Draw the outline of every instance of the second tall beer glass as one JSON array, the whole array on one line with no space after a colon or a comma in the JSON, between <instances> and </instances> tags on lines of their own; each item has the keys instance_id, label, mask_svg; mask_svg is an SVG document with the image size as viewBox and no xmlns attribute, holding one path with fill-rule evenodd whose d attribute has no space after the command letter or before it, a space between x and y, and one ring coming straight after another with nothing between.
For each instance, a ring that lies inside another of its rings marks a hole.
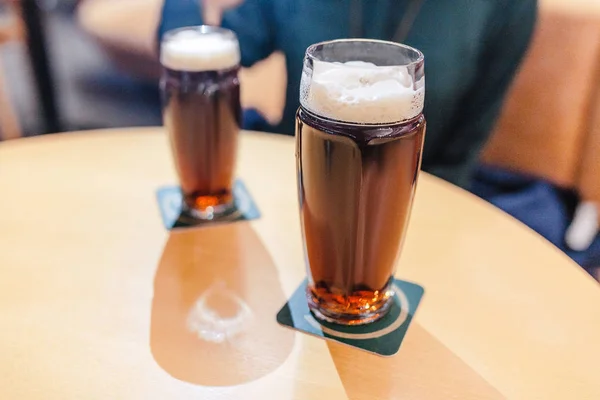
<instances>
[{"instance_id":1,"label":"second tall beer glass","mask_svg":"<svg viewBox=\"0 0 600 400\"><path fill-rule=\"evenodd\" d=\"M163 117L169 136L183 196L183 210L189 217L208 220L224 218L231 215L234 211L232 190L236 160L237 144L241 121L240 90L238 77L240 54L237 38L232 31L216 27L201 26L177 29L166 33L161 44L161 62L163 66L163 75L161 81L161 90L163 98Z\"/></svg>"},{"instance_id":2,"label":"second tall beer glass","mask_svg":"<svg viewBox=\"0 0 600 400\"><path fill-rule=\"evenodd\" d=\"M392 42L353 39L319 43L308 48L305 56L296 129L298 181L301 220L309 280L307 295L310 308L318 318L337 323L349 325L369 323L383 316L389 308L393 295L393 276L408 224L419 171L426 123L422 113L425 89L423 56L418 50Z\"/></svg>"}]
</instances>

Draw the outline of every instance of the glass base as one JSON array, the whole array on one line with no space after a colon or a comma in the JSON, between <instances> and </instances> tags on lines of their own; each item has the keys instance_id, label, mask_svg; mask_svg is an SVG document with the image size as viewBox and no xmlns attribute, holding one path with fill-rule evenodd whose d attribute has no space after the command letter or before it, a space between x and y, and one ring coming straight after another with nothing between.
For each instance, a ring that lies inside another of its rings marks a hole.
<instances>
[{"instance_id":1,"label":"glass base","mask_svg":"<svg viewBox=\"0 0 600 400\"><path fill-rule=\"evenodd\" d=\"M394 292L390 289L385 291L385 294L375 303L369 303L367 307L354 307L332 300L328 300L317 297L309 287L307 290L307 298L309 308L316 318L331 323L343 325L360 325L372 323L378 320L387 314L393 301Z\"/></svg>"},{"instance_id":2,"label":"glass base","mask_svg":"<svg viewBox=\"0 0 600 400\"><path fill-rule=\"evenodd\" d=\"M198 220L209 221L225 221L235 219L239 217L240 211L235 206L233 201L229 203L216 205L210 205L202 208L192 207L184 201L182 205L182 211L185 216L186 217Z\"/></svg>"}]
</instances>

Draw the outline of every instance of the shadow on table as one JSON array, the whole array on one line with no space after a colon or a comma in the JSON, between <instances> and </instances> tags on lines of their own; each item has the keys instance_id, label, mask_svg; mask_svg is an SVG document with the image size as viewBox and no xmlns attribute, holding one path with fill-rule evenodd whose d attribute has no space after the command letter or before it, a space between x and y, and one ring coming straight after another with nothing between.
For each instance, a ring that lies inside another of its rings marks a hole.
<instances>
[{"instance_id":1,"label":"shadow on table","mask_svg":"<svg viewBox=\"0 0 600 400\"><path fill-rule=\"evenodd\" d=\"M171 231L155 276L151 321L150 346L154 359L168 373L176 379L203 386L232 386L255 380L272 372L286 360L293 347L294 333L278 325L274 318L285 297L281 288L276 267L267 250L248 222L240 222L206 228Z\"/></svg>"},{"instance_id":2,"label":"shadow on table","mask_svg":"<svg viewBox=\"0 0 600 400\"><path fill-rule=\"evenodd\" d=\"M381 357L328 340L329 350L347 395L350 400L395 399L446 399L477 400L502 399L506 398L469 366L436 338L413 320L399 352L393 357Z\"/></svg>"}]
</instances>

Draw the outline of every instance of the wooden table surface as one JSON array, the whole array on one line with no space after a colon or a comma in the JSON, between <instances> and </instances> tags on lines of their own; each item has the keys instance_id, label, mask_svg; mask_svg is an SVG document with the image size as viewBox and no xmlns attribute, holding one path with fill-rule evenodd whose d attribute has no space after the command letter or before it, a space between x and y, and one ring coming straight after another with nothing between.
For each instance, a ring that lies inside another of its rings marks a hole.
<instances>
[{"instance_id":1,"label":"wooden table surface","mask_svg":"<svg viewBox=\"0 0 600 400\"><path fill-rule=\"evenodd\" d=\"M0 143L0 399L462 399L600 399L600 289L597 283L559 251L529 229L474 196L425 174L420 179L412 220L397 276L421 284L427 290L399 353L388 359L281 328L274 316L305 276L297 208L293 138L252 133L243 134L238 171L264 214L260 220L169 233L162 225L154 194L159 186L176 182L166 138L160 127L63 134ZM243 298L255 315L249 331L221 345L201 340L185 327L189 311L198 297L217 285Z\"/></svg>"}]
</instances>

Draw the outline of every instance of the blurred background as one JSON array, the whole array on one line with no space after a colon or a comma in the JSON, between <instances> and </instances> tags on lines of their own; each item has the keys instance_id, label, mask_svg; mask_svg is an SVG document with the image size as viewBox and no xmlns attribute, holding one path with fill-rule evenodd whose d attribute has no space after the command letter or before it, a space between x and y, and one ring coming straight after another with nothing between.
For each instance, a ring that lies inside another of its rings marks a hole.
<instances>
[{"instance_id":1,"label":"blurred background","mask_svg":"<svg viewBox=\"0 0 600 400\"><path fill-rule=\"evenodd\" d=\"M598 236L600 191L600 0L540 0L539 20L530 50L511 90L496 129L482 156L481 168L485 171L471 190L516 217L544 236L596 277L600 263L600 240ZM0 139L4 140L55 132L116 127L161 125L160 104L157 87L156 32L162 0L0 0ZM270 123L277 123L285 100L285 65L281 54L276 54L241 74L243 107L257 109Z\"/></svg>"},{"instance_id":2,"label":"blurred background","mask_svg":"<svg viewBox=\"0 0 600 400\"><path fill-rule=\"evenodd\" d=\"M2 6L2 28L6 33L3 38L0 56L2 61L3 83L1 90L7 93L20 127L19 135L29 136L47 132L97 128L148 125L161 125L158 93L154 81L129 70L118 66L119 54L110 54L109 47L111 37L120 33L116 27L139 29L147 28L149 34L157 23L159 2L145 1L131 1L132 5L150 6L147 19L141 18L130 24L132 15L124 15L125 20L119 20L110 3L116 6L127 1L25 0L14 2L3 1ZM31 24L35 30L33 48L29 50L26 23ZM117 51L127 50L127 32L121 32L126 35L117 47ZM139 50L136 43L132 46L131 55ZM141 44L140 48L151 56L150 50ZM92 31L86 30L82 20L89 24ZM145 63L133 59L132 66ZM21 14L20 7L24 7L25 14ZM43 91L44 86L49 86L50 90Z\"/></svg>"},{"instance_id":3,"label":"blurred background","mask_svg":"<svg viewBox=\"0 0 600 400\"><path fill-rule=\"evenodd\" d=\"M156 32L162 4L162 0L0 0L0 57L1 61L0 96L4 99L0 121L0 139L54 132L116 127L161 125L160 102L157 86L159 71L156 55ZM242 74L245 79L243 105L259 108L268 120L276 122L281 116L285 93L285 79L284 60L279 53ZM257 85L270 88L259 93L267 95L257 96L253 88ZM269 85L262 84L268 78Z\"/></svg>"}]
</instances>

